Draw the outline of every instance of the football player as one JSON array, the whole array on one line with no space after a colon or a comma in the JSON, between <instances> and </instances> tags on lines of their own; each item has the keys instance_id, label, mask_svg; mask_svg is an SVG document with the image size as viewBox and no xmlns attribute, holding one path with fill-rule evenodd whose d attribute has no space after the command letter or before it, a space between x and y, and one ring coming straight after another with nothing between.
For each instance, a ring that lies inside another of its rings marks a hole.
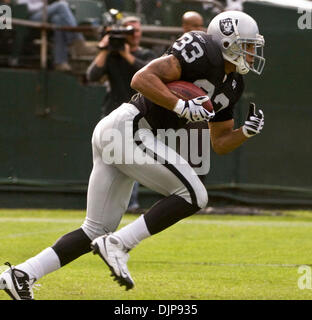
<instances>
[{"instance_id":1,"label":"football player","mask_svg":"<svg viewBox=\"0 0 312 320\"><path fill-rule=\"evenodd\" d=\"M234 130L233 110L244 89L243 75L251 71L260 75L266 62L263 56L264 39L259 33L256 21L247 14L237 11L226 11L216 16L208 26L207 32L194 31L183 34L173 45L167 55L154 60L135 74L130 85L139 92L129 103L123 104L98 123L92 136L93 160L93 167L88 187L86 219L80 228L63 236L51 247L15 267L11 265L0 277L0 285L13 299L33 299L32 285L45 274L56 270L91 250L103 259L120 285L130 289L135 285L127 267L128 253L144 239L162 231L182 219L188 217L207 205L208 197L206 189L188 162L171 149L154 134L159 129L180 129L188 122L205 121L209 125L212 145L215 152L219 154L228 154L249 139L261 132L264 122L263 112L251 103L245 124ZM149 211L126 226L115 232L127 207L134 181L138 181L143 185L163 195L163 199L156 203ZM207 92L205 96L186 101L179 99L167 88L166 84L176 80L192 82ZM107 132L114 133L119 132L128 148L120 150L120 139L112 141L107 139ZM209 112L201 105L210 98L214 107L214 112ZM111 146L116 153L120 152L120 161L110 162ZM127 134L129 127L132 134L131 140ZM126 161L132 155L134 161Z\"/></svg>"}]
</instances>

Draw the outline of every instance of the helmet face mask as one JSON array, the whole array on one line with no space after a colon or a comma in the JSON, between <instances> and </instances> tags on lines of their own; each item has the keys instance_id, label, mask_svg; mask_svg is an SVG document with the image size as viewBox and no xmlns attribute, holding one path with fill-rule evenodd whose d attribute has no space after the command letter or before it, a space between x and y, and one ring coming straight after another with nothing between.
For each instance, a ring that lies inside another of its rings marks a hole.
<instances>
[{"instance_id":1,"label":"helmet face mask","mask_svg":"<svg viewBox=\"0 0 312 320\"><path fill-rule=\"evenodd\" d=\"M243 58L242 60L245 66L248 70L253 72L259 75L262 73L265 63L264 52L263 48L264 46L264 40L262 35L258 35L257 39L244 39L238 38L234 44L227 49L233 54L237 56L242 56ZM249 63L247 56L252 57L251 62L253 63ZM235 64L237 61L229 61Z\"/></svg>"},{"instance_id":2,"label":"helmet face mask","mask_svg":"<svg viewBox=\"0 0 312 320\"><path fill-rule=\"evenodd\" d=\"M227 11L216 16L211 22L208 27L207 33L211 35L218 44L222 52L224 59L236 65L236 71L241 74L245 74L251 71L259 75L262 73L265 63L265 59L263 54L264 40L263 36L259 34L258 26L254 19L242 12L236 11Z\"/></svg>"}]
</instances>

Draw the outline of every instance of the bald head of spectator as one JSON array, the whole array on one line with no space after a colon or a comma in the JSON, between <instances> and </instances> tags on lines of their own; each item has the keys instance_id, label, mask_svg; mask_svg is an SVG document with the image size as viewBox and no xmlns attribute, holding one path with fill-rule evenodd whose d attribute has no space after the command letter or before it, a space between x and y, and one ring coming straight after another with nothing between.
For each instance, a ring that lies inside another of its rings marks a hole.
<instances>
[{"instance_id":1,"label":"bald head of spectator","mask_svg":"<svg viewBox=\"0 0 312 320\"><path fill-rule=\"evenodd\" d=\"M204 22L203 18L198 12L194 11L188 11L184 13L182 17L182 27L185 33L193 30L198 30L203 31L204 29Z\"/></svg>"}]
</instances>

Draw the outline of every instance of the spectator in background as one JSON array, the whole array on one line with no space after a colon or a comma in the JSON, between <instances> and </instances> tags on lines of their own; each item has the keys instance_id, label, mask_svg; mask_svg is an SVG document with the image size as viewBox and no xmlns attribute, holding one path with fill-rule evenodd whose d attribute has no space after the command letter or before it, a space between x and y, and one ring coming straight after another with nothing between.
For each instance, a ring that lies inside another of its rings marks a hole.
<instances>
[{"instance_id":1,"label":"spectator in background","mask_svg":"<svg viewBox=\"0 0 312 320\"><path fill-rule=\"evenodd\" d=\"M55 69L61 71L70 71L71 67L68 62L68 57L69 51L76 56L81 56L94 55L96 51L96 48L88 47L85 43L84 37L81 33L56 30L54 31L53 46L53 60ZM47 18L48 22L61 26L69 26L73 27L77 26L76 20L67 2L65 1L55 1L47 6ZM43 8L44 4L42 0L17 0L17 4L26 4L29 12L29 19L33 21L42 21L43 15Z\"/></svg>"},{"instance_id":2,"label":"spectator in background","mask_svg":"<svg viewBox=\"0 0 312 320\"><path fill-rule=\"evenodd\" d=\"M182 17L182 26L184 33L187 32L197 30L203 31L204 29L204 21L202 15L195 11L188 11L184 13Z\"/></svg>"},{"instance_id":3,"label":"spectator in background","mask_svg":"<svg viewBox=\"0 0 312 320\"><path fill-rule=\"evenodd\" d=\"M111 49L109 45L110 35L106 34L102 39L99 44L100 51L87 70L87 77L88 81L98 81L105 75L107 76L110 83L111 90L109 100L105 102L103 116L107 115L122 103L129 101L135 92L130 86L131 79L136 72L156 57L155 53L151 50L140 46L140 43L142 35L141 23L139 18L132 16L124 18L122 23L123 27L130 26L134 27L134 35L126 35L126 42L123 48L117 51Z\"/></svg>"},{"instance_id":4,"label":"spectator in background","mask_svg":"<svg viewBox=\"0 0 312 320\"><path fill-rule=\"evenodd\" d=\"M110 91L103 107L104 111L103 116L107 115L125 101L127 103L136 92L130 86L131 79L136 72L156 57L153 51L145 48L140 47L140 43L142 34L140 18L134 17L135 16L125 17L122 23L123 27L130 26L134 27L134 35L126 35L126 44L118 51L113 50L109 44L110 40L110 35L106 34L100 42L99 45L100 51L87 70L87 80L92 81L98 81L105 75L107 76L110 84L111 91ZM135 183L129 205L128 211L134 211L139 209L138 196L138 183Z\"/></svg>"},{"instance_id":5,"label":"spectator in background","mask_svg":"<svg viewBox=\"0 0 312 320\"><path fill-rule=\"evenodd\" d=\"M243 11L243 4L244 0L226 0L226 5L225 10L232 10Z\"/></svg>"}]
</instances>

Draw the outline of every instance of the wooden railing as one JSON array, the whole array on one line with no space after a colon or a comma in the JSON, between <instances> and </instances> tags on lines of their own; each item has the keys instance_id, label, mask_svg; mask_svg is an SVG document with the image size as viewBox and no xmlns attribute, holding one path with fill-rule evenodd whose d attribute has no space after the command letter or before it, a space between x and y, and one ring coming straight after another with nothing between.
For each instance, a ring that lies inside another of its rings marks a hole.
<instances>
[{"instance_id":1,"label":"wooden railing","mask_svg":"<svg viewBox=\"0 0 312 320\"><path fill-rule=\"evenodd\" d=\"M101 34L102 28L101 26L79 26L75 27L69 26L60 26L53 24L45 22L38 22L26 20L22 19L12 18L12 24L41 30L40 57L40 64L43 69L47 67L47 56L48 52L47 33L49 31L60 30L74 32L88 33L92 32L97 34ZM162 35L169 35L175 36L183 33L183 29L180 27L171 27L144 25L142 25L142 31L144 36L142 37L141 42L142 43L168 46L172 44L171 40L161 38L153 37L148 37L144 35L148 34L155 35L155 34Z\"/></svg>"}]
</instances>

